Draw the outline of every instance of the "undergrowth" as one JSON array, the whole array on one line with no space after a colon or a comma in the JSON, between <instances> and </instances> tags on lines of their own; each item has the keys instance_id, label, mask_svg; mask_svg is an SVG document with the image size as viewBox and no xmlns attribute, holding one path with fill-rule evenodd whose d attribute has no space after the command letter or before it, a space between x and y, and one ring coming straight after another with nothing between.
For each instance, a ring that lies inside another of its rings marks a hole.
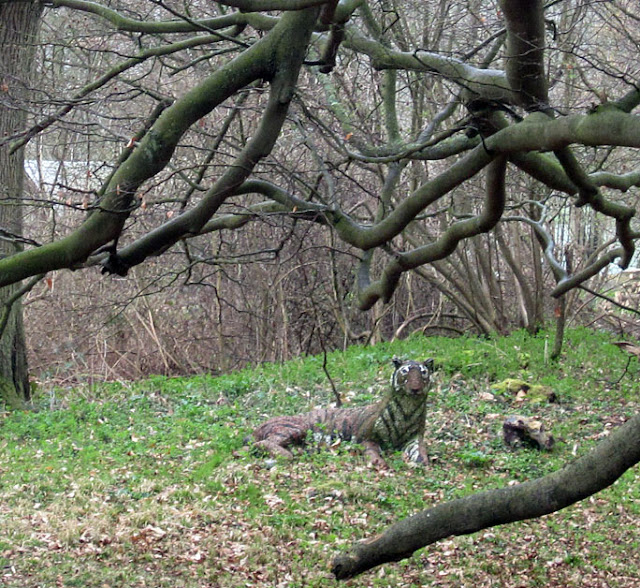
<instances>
[{"instance_id":1,"label":"undergrowth","mask_svg":"<svg viewBox=\"0 0 640 588\"><path fill-rule=\"evenodd\" d=\"M376 471L354 446L300 449L293 463L274 462L245 449L245 437L266 417L309 410L336 400L323 370L324 357L307 357L277 365L263 365L219 377L153 378L138 382L39 392L36 411L4 413L0 419L0 585L10 587L106 586L195 587L234 586L335 586L328 570L331 557L355 541L377 533L396 520L443 501L545 475L582 454L638 410L638 364L613 345L607 335L581 329L569 331L561 361L548 360L553 338L544 332L534 338L521 331L505 338L417 338L369 347L356 347L327 356L327 366L346 404L371 403L386 391L393 355L435 360L439 370L428 401L427 445L433 460L429 468L412 467L398 454L388 455L389 471ZM384 566L350 582L348 586L640 586L639 552L640 490L637 468L602 493L554 515L444 541L424 549L405 562ZM510 414L537 416L552 430L557 442L552 452L506 449L500 437L502 421ZM557 397L552 404L507 394L497 384L509 378L549 387Z\"/></svg>"}]
</instances>

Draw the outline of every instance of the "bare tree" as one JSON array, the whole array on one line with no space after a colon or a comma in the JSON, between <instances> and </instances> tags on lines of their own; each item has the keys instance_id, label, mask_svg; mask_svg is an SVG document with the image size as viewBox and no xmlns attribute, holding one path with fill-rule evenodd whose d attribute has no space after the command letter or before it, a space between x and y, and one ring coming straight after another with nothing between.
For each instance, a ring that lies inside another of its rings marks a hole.
<instances>
[{"instance_id":1,"label":"bare tree","mask_svg":"<svg viewBox=\"0 0 640 588\"><path fill-rule=\"evenodd\" d=\"M27 109L24 105L29 104L29 95L32 91L30 75L42 8L39 4L16 3L0 5L0 114L0 137L7 137L24 130L27 120ZM13 281L0 290L0 396L8 405L21 408L30 397L25 341L20 298L35 283L31 281L22 288L18 282ZM21 203L23 196L24 172L24 149L11 152L6 144L0 147L0 253L4 256L10 256L23 249Z\"/></svg>"}]
</instances>

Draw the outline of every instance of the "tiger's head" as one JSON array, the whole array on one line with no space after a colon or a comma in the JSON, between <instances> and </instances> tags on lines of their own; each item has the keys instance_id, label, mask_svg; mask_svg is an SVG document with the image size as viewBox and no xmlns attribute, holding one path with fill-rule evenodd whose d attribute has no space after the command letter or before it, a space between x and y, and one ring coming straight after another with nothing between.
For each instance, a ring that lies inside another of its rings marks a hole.
<instances>
[{"instance_id":1,"label":"tiger's head","mask_svg":"<svg viewBox=\"0 0 640 588\"><path fill-rule=\"evenodd\" d=\"M431 375L434 369L434 360L430 358L423 362L408 360L402 360L394 356L393 361L395 368L391 378L391 384L393 391L413 396L426 395L430 385Z\"/></svg>"}]
</instances>

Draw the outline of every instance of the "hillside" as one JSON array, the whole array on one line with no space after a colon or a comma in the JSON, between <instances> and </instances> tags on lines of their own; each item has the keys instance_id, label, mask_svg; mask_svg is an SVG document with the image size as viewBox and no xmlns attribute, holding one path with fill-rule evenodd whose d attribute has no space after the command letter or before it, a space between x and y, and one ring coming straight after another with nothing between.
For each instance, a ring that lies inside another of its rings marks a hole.
<instances>
[{"instance_id":1,"label":"hillside","mask_svg":"<svg viewBox=\"0 0 640 588\"><path fill-rule=\"evenodd\" d=\"M417 338L371 347L355 347L326 357L326 367L345 403L368 403L378 398L388 384L392 355L435 360L439 370L428 402L427 445L433 461L427 469L405 463L400 453L389 456L390 471L373 470L355 447L344 444L298 451L294 463L276 462L243 449L243 438L267 416L295 413L332 402L333 392L323 369L322 355L216 377L166 378L55 391L42 388L37 398L39 411L6 413L0 419L0 585L14 588L68 586L105 587L336 586L329 569L331 558L356 540L373 535L397 519L446 500L539 477L583 454L639 409L638 361L612 345L608 336L581 329L568 332L563 359L555 364L546 359L553 337L544 333L533 339L521 331L505 338ZM345 584L351 586L575 586L606 587L640 585L639 551L640 483L637 467L604 492L552 516L439 542L402 563L384 566ZM512 414L536 415L551 429L557 443L551 452L506 449L500 435L503 419ZM548 387L555 393L556 402L507 391L507 378Z\"/></svg>"}]
</instances>

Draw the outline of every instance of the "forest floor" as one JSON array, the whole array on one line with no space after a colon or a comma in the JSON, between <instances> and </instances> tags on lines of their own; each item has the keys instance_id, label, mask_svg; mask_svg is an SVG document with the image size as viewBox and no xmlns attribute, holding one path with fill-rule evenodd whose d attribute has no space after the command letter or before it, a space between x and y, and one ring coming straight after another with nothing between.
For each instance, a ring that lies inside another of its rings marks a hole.
<instances>
[{"instance_id":1,"label":"forest floor","mask_svg":"<svg viewBox=\"0 0 640 588\"><path fill-rule=\"evenodd\" d=\"M548 474L586 452L640 408L640 367L604 335L581 329L568 332L562 359L554 363L547 357L554 335L544 332L534 338L522 333L496 339L415 337L391 344L353 348L327 356L327 369L347 404L374 402L387 389L393 354L418 359L434 358L439 367L428 402L427 443L432 460L429 468L405 463L400 453L388 455L389 470L380 471L369 465L357 448L348 444L300 449L293 462L273 461L243 449L245 436L268 416L296 413L333 402L333 393L323 369L324 357L310 357L216 377L154 378L138 382L84 386L63 390L43 386L36 397L37 411L0 414L0 586L13 588L86 587L298 587L339 585L330 574L331 559L354 542L377 534L392 522L440 503L486 489L512 485ZM498 587L640 587L640 470L635 466L608 489L569 508L545 517L438 542L400 563L384 565L343 584L352 587L385 586ZM506 448L501 438L502 421L512 414L536 416L552 431L557 443L551 452ZM554 391L555 402L527 393L510 392L502 383L512 377Z\"/></svg>"}]
</instances>

